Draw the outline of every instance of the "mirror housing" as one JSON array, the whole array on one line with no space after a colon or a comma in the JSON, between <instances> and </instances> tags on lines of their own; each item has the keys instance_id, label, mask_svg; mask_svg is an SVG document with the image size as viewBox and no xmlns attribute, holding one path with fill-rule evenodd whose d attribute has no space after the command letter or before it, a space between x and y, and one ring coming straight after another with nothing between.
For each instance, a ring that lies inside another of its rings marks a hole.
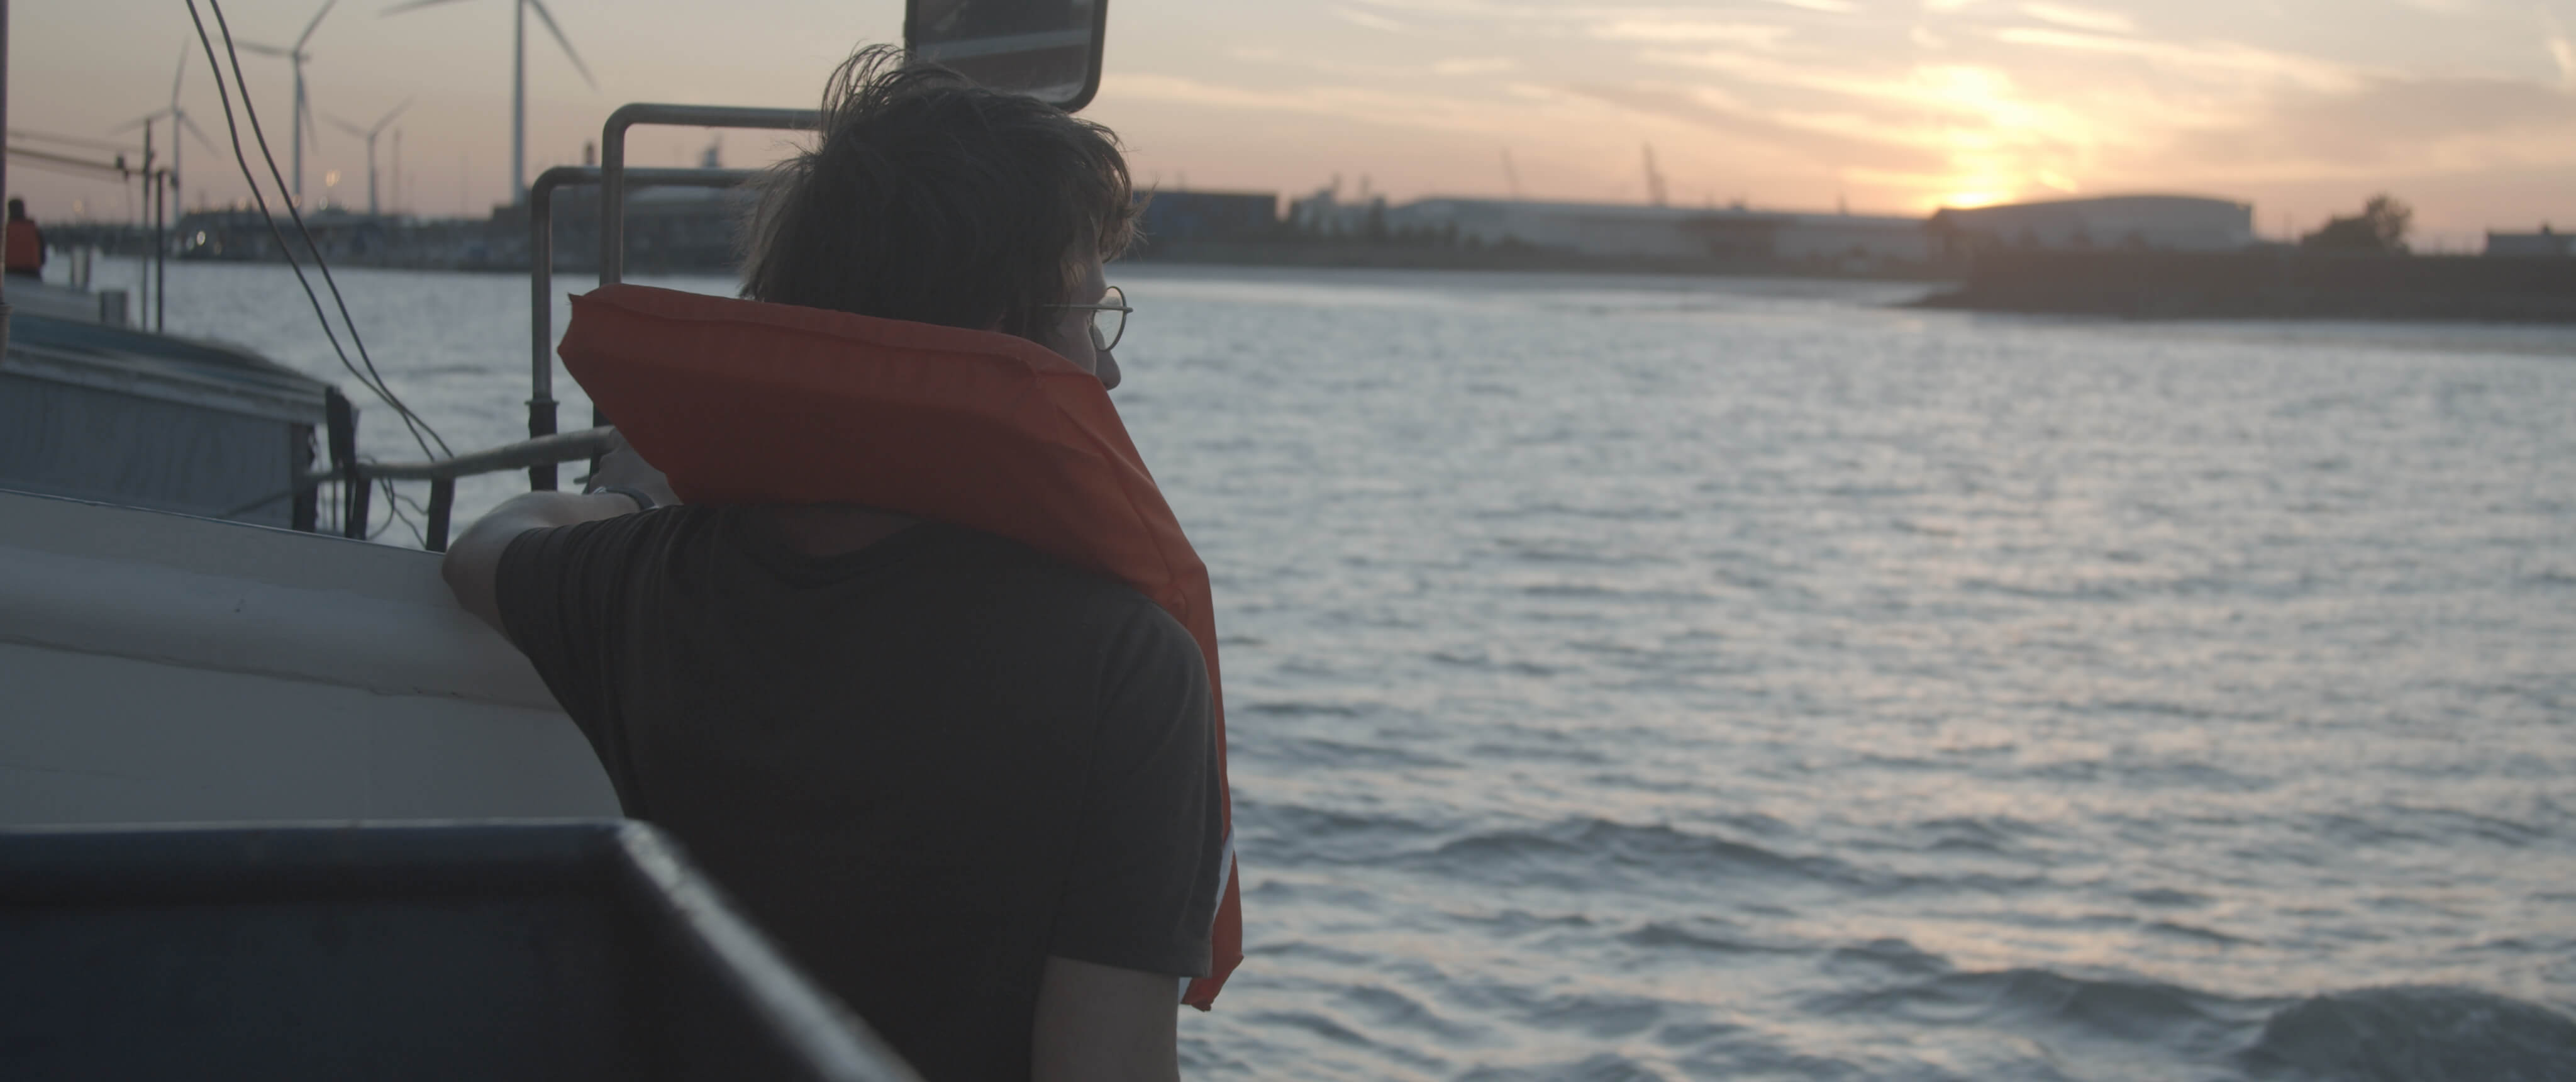
<instances>
[{"instance_id":1,"label":"mirror housing","mask_svg":"<svg viewBox=\"0 0 2576 1082\"><path fill-rule=\"evenodd\" d=\"M907 0L904 37L910 58L946 66L979 85L1036 98L1073 113L1092 101L1100 80L1108 0Z\"/></svg>"}]
</instances>

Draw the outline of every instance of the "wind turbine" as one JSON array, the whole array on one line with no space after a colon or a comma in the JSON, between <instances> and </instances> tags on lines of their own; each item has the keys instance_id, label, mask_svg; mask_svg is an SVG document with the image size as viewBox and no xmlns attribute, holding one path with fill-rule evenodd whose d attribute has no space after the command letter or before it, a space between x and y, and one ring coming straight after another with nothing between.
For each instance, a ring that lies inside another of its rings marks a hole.
<instances>
[{"instance_id":1,"label":"wind turbine","mask_svg":"<svg viewBox=\"0 0 2576 1082\"><path fill-rule=\"evenodd\" d=\"M180 59L174 78L170 102L167 106L117 128L115 132L130 131L152 123L165 116L172 119L174 129L171 144L171 184L173 201L179 203L184 211L184 201L178 193L185 174L181 167L182 140L175 129L184 128L211 152L217 149L210 139L188 114L180 102L182 84L189 60L189 52L184 41Z\"/></svg>"},{"instance_id":2,"label":"wind turbine","mask_svg":"<svg viewBox=\"0 0 2576 1082\"><path fill-rule=\"evenodd\" d=\"M289 59L294 71L293 132L293 171L292 196L297 205L303 205L303 156L304 137L310 130L318 144L318 130L314 126L306 91L304 65L312 56L304 49L322 21L338 0L326 0L290 49L247 42L240 43L240 47L257 53Z\"/></svg>"},{"instance_id":3,"label":"wind turbine","mask_svg":"<svg viewBox=\"0 0 2576 1082\"><path fill-rule=\"evenodd\" d=\"M336 117L332 118L334 125L366 141L369 168L369 213L371 217L379 214L375 148L377 139L396 118L406 110L412 102L408 99L384 115L372 128L363 128L353 123Z\"/></svg>"},{"instance_id":4,"label":"wind turbine","mask_svg":"<svg viewBox=\"0 0 2576 1082\"><path fill-rule=\"evenodd\" d=\"M597 83L541 0L512 0L514 8L514 26L511 185L515 205L525 204L527 197L525 174L526 102L526 13L532 8L588 84L595 90ZM454 1L450 0L409 0L383 11L385 16Z\"/></svg>"}]
</instances>

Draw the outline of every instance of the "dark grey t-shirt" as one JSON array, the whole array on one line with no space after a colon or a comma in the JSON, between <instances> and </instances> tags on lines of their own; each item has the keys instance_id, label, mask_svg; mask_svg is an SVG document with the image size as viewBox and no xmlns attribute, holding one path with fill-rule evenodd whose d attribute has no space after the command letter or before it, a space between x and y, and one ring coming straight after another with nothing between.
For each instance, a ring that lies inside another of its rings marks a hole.
<instances>
[{"instance_id":1,"label":"dark grey t-shirt","mask_svg":"<svg viewBox=\"0 0 2576 1082\"><path fill-rule=\"evenodd\" d=\"M599 753L627 814L666 828L796 960L859 1013L931 1080L1027 1078L1036 984L1048 954L1177 977L1205 975L1220 880L1222 802L1205 663L1179 622L1132 589L1067 568L1004 539L948 526L920 524L855 553L815 559L789 549L764 516L742 508L682 507L524 534L507 547L496 585L505 626Z\"/></svg>"}]
</instances>

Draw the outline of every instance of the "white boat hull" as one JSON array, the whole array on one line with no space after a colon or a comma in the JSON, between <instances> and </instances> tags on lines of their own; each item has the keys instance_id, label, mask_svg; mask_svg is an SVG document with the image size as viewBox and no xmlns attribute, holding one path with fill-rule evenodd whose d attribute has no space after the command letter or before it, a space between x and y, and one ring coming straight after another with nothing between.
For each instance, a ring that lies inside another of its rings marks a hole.
<instances>
[{"instance_id":1,"label":"white boat hull","mask_svg":"<svg viewBox=\"0 0 2576 1082\"><path fill-rule=\"evenodd\" d=\"M615 797L587 744L516 649L455 605L438 576L438 555L334 538L143 510L0 492L0 825L583 816L617 815Z\"/></svg>"}]
</instances>

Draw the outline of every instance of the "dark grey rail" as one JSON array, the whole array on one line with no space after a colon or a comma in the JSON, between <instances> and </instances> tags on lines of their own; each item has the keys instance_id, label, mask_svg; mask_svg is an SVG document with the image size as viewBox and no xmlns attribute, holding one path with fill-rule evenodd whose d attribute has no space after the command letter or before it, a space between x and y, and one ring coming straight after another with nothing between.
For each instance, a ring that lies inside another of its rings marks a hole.
<instances>
[{"instance_id":1,"label":"dark grey rail","mask_svg":"<svg viewBox=\"0 0 2576 1082\"><path fill-rule=\"evenodd\" d=\"M557 188L601 183L602 169L584 166L559 166L543 171L530 187L531 329L531 396L528 402L528 436L537 440L558 432L557 402L552 395L553 363L551 321L553 243L550 199ZM639 187L682 187L731 188L756 175L752 170L644 168L624 170L626 182ZM529 465L531 490L554 490L557 486L556 461ZM622 234L622 218L611 218L603 205L602 232Z\"/></svg>"},{"instance_id":2,"label":"dark grey rail","mask_svg":"<svg viewBox=\"0 0 2576 1082\"><path fill-rule=\"evenodd\" d=\"M615 431L604 424L571 433L559 433L558 402L553 396L552 303L552 196L558 188L592 184L600 185L601 285L623 280L623 197L627 186L729 188L752 178L754 170L625 168L625 133L629 127L644 124L810 131L820 121L817 110L638 103L619 107L604 125L600 167L554 167L541 173L529 187L531 286L531 394L527 403L529 440L426 463L355 462L346 468L301 477L302 486L353 479L350 517L363 524L370 482L377 480L419 480L431 483L424 547L443 552L450 530L456 478L517 469L527 469L531 490L556 490L560 463L595 458L609 447Z\"/></svg>"},{"instance_id":3,"label":"dark grey rail","mask_svg":"<svg viewBox=\"0 0 2576 1082\"><path fill-rule=\"evenodd\" d=\"M611 448L616 430L607 426L555 434L431 462L415 463L360 462L351 467L358 481L389 480L429 481L431 486L424 546L431 551L443 551L447 545L456 478L594 458ZM345 479L342 470L306 475L300 483L311 486ZM360 493L367 490L363 483L353 488Z\"/></svg>"},{"instance_id":4,"label":"dark grey rail","mask_svg":"<svg viewBox=\"0 0 2576 1082\"><path fill-rule=\"evenodd\" d=\"M644 170L628 170L623 159L627 128L644 124L720 128L811 130L820 123L818 110L645 103L633 103L617 108L604 124L599 171L601 188L600 283L605 286L622 281L624 248L622 231L624 192L630 173L641 175Z\"/></svg>"}]
</instances>

